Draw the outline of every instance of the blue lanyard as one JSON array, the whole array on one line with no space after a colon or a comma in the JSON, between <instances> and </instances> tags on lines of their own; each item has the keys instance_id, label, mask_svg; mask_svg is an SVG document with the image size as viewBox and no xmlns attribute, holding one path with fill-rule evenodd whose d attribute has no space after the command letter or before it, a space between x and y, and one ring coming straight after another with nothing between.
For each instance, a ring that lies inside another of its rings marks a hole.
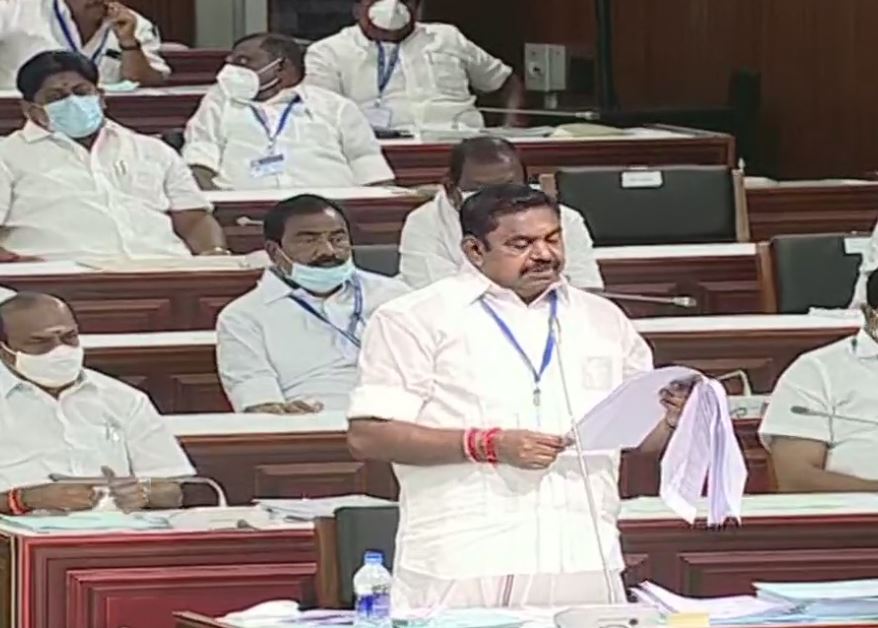
<instances>
[{"instance_id":1,"label":"blue lanyard","mask_svg":"<svg viewBox=\"0 0 878 628\"><path fill-rule=\"evenodd\" d=\"M362 287L358 279L354 277L352 284L354 291L354 309L347 330L338 327L330 321L328 317L319 311L306 301L291 294L290 298L307 312L315 317L330 327L346 339L357 348L361 348L361 342L356 333L356 328L362 320L364 301Z\"/></svg>"},{"instance_id":2,"label":"blue lanyard","mask_svg":"<svg viewBox=\"0 0 878 628\"><path fill-rule=\"evenodd\" d=\"M378 49L378 58L377 79L379 98L382 98L389 84L395 70L398 65L400 57L400 44L395 45L391 54L389 62L388 63L387 55L383 46L380 42L376 42Z\"/></svg>"},{"instance_id":3,"label":"blue lanyard","mask_svg":"<svg viewBox=\"0 0 878 628\"><path fill-rule=\"evenodd\" d=\"M55 17L58 22L69 49L70 51L81 53L81 49L77 45L74 39L69 26L62 13L60 7L60 0L54 0L53 9ZM106 28L100 44L90 58L95 65L99 65L101 59L105 53L110 32L110 28Z\"/></svg>"},{"instance_id":4,"label":"blue lanyard","mask_svg":"<svg viewBox=\"0 0 878 628\"><path fill-rule=\"evenodd\" d=\"M258 121L264 130L269 140L270 146L273 151L278 138L284 130L288 122L294 107L298 104L302 102L301 96L296 95L287 106L284 110L281 116L276 130L272 134L267 117L257 106L250 105L251 110Z\"/></svg>"},{"instance_id":5,"label":"blue lanyard","mask_svg":"<svg viewBox=\"0 0 878 628\"><path fill-rule=\"evenodd\" d=\"M529 368L533 376L534 382L533 401L535 408L540 406L540 382L552 359L556 345L556 340L553 326L557 318L557 293L553 291L549 296L550 302L549 327L545 346L539 371L533 364L509 327L491 306L485 300L483 296L479 301L485 310L493 319L501 331Z\"/></svg>"}]
</instances>

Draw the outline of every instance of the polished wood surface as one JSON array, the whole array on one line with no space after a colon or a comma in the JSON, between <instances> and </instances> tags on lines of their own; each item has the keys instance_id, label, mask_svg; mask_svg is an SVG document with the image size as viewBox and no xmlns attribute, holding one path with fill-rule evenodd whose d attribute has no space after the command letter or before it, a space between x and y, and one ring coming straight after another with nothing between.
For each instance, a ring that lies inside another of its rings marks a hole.
<instances>
[{"instance_id":1,"label":"polished wood surface","mask_svg":"<svg viewBox=\"0 0 878 628\"><path fill-rule=\"evenodd\" d=\"M353 460L347 446L345 432L319 432L296 434L215 435L180 438L181 444L197 469L198 475L215 479L223 486L231 505L247 505L257 498L312 498L361 493L392 499L397 499L398 487L389 465L378 463L364 463ZM757 438L758 418L735 421L736 433L747 463L749 473L747 493L769 493L773 487L766 453ZM622 497L651 496L658 494L659 458L624 452L622 459L619 487Z\"/></svg>"},{"instance_id":2,"label":"polished wood surface","mask_svg":"<svg viewBox=\"0 0 878 628\"><path fill-rule=\"evenodd\" d=\"M0 264L0 284L19 291L37 291L56 295L69 303L75 311L82 333L119 333L148 331L202 330L214 328L217 315L229 302L253 288L262 274L262 270L148 273L103 273L14 276L5 276ZM605 260L599 263L608 289L613 292L657 296L691 296L697 300L696 308L687 309L671 306L620 301L621 306L635 317L695 314L752 313L759 311L759 286L754 255L728 257L691 257L652 259ZM374 223L379 233L381 223Z\"/></svg>"},{"instance_id":3,"label":"polished wood surface","mask_svg":"<svg viewBox=\"0 0 878 628\"><path fill-rule=\"evenodd\" d=\"M169 85L204 85L213 84L219 71L230 51L223 49L200 49L165 51L161 54L173 71L169 80Z\"/></svg>"},{"instance_id":4,"label":"polished wood surface","mask_svg":"<svg viewBox=\"0 0 878 628\"><path fill-rule=\"evenodd\" d=\"M194 47L196 26L195 0L125 0L124 4L142 14L156 25L164 42L175 42Z\"/></svg>"},{"instance_id":5,"label":"polished wood surface","mask_svg":"<svg viewBox=\"0 0 878 628\"><path fill-rule=\"evenodd\" d=\"M689 366L711 375L718 375L741 369L748 373L756 392L770 392L781 373L798 355L849 335L855 330L853 326L849 329L834 328L801 330L786 329L770 330L648 333L643 335L653 348L656 366L677 364ZM135 346L89 349L86 353L86 363L89 367L126 381L148 393L162 413L227 412L230 407L222 391L217 375L214 345L182 344L170 346Z\"/></svg>"},{"instance_id":6,"label":"polished wood surface","mask_svg":"<svg viewBox=\"0 0 878 628\"><path fill-rule=\"evenodd\" d=\"M13 541L12 537L0 535L0 628L17 628L17 619L13 603L13 588L14 568L13 551L12 547Z\"/></svg>"},{"instance_id":7,"label":"polished wood surface","mask_svg":"<svg viewBox=\"0 0 878 628\"><path fill-rule=\"evenodd\" d=\"M312 531L288 530L275 532L246 531L191 533L89 535L87 542L77 536L22 537L21 566L29 576L23 598L25 613L20 628L173 628L173 613L182 609L190 609L212 616L219 616L272 599L298 599L305 605L314 605L315 556Z\"/></svg>"}]
</instances>

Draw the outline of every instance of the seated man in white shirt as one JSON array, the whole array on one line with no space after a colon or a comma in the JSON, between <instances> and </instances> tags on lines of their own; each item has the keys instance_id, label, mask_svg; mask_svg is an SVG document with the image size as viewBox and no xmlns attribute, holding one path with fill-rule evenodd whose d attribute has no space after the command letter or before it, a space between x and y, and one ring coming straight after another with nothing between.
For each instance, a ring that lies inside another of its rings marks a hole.
<instances>
[{"instance_id":1,"label":"seated man in white shirt","mask_svg":"<svg viewBox=\"0 0 878 628\"><path fill-rule=\"evenodd\" d=\"M68 511L87 510L97 506L104 496L124 512L148 508L174 508L181 505L182 493L178 480L196 474L189 461L145 394L103 374L83 368L83 353L75 320L66 304L52 296L36 293L21 293L0 305L0 494L0 513L18 515L33 511Z\"/></svg>"},{"instance_id":2,"label":"seated man in white shirt","mask_svg":"<svg viewBox=\"0 0 878 628\"><path fill-rule=\"evenodd\" d=\"M367 115L375 128L414 130L425 126L454 127L458 125L479 128L484 127L484 121L476 106L472 89L480 93L499 93L505 108L519 109L524 105L523 85L511 68L470 41L454 26L446 24L430 24L416 22L422 0L356 0L354 11L358 24L311 45L306 58L308 82L334 91L355 101ZM510 112L505 123L511 126L521 123L518 115Z\"/></svg>"},{"instance_id":3,"label":"seated man in white shirt","mask_svg":"<svg viewBox=\"0 0 878 628\"><path fill-rule=\"evenodd\" d=\"M878 324L878 272L872 272L867 281L864 328L856 335L802 355L786 371L777 383L759 431L764 444L769 450L779 492L878 492Z\"/></svg>"},{"instance_id":4,"label":"seated man in white shirt","mask_svg":"<svg viewBox=\"0 0 878 628\"><path fill-rule=\"evenodd\" d=\"M564 254L559 208L546 194L522 185L503 185L485 189L466 202L460 211L467 264L458 274L388 303L375 314L364 335L359 382L350 399L348 443L356 458L391 462L400 484L400 517L392 594L394 611L444 607L556 606L626 601L620 573L624 566L617 530L619 453L612 451L587 452L588 477L583 477L575 451L568 451L571 425L627 378L652 368L651 350L618 307L606 300L571 287L563 277ZM660 393L667 415L642 445L644 451L661 450L674 427L689 391L681 382Z\"/></svg>"},{"instance_id":5,"label":"seated man in white shirt","mask_svg":"<svg viewBox=\"0 0 878 628\"><path fill-rule=\"evenodd\" d=\"M354 103L330 91L302 83L304 71L301 49L292 37L262 33L248 36L236 43L217 79L218 84L210 90L186 128L183 155L203 189L248 189L314 187L347 187L390 183L394 177L368 121Z\"/></svg>"},{"instance_id":6,"label":"seated man in white shirt","mask_svg":"<svg viewBox=\"0 0 878 628\"><path fill-rule=\"evenodd\" d=\"M20 5L15 11L7 9L9 16L5 26L0 25L0 50L4 58L0 75L0 87L13 87L11 81L17 68L38 52L61 48L85 54L98 66L102 85L130 81L145 86L163 85L171 70L159 53L161 42L155 24L122 3L109 0L5 0L11 5Z\"/></svg>"},{"instance_id":7,"label":"seated man in white shirt","mask_svg":"<svg viewBox=\"0 0 878 628\"><path fill-rule=\"evenodd\" d=\"M211 206L197 186L188 168L174 151L158 139L139 134L105 118L102 93L97 86L97 68L83 55L65 51L41 52L20 69L17 82L23 98L22 107L28 120L23 128L0 141L0 262L35 258L61 260L175 257L226 253L224 234L211 214Z\"/></svg>"},{"instance_id":8,"label":"seated man in white shirt","mask_svg":"<svg viewBox=\"0 0 878 628\"><path fill-rule=\"evenodd\" d=\"M362 330L373 312L382 304L408 291L402 282L356 268L353 261L349 226L341 208L331 201L314 195L302 195L277 204L264 218L265 247L273 263L255 289L227 306L220 314L217 327L217 358L220 376L227 395L236 411L292 414L345 409L354 384Z\"/></svg>"},{"instance_id":9,"label":"seated man in white shirt","mask_svg":"<svg viewBox=\"0 0 878 628\"><path fill-rule=\"evenodd\" d=\"M514 146L504 139L487 137L467 139L454 147L443 187L433 200L408 214L401 233L400 252L400 266L401 278L412 287L419 288L459 272L465 258L461 245L460 207L465 200L484 187L504 183L525 183L528 179L526 168ZM562 236L567 255L564 274L573 286L583 289L603 289L603 281L594 255L593 242L582 216L574 210L561 205Z\"/></svg>"}]
</instances>

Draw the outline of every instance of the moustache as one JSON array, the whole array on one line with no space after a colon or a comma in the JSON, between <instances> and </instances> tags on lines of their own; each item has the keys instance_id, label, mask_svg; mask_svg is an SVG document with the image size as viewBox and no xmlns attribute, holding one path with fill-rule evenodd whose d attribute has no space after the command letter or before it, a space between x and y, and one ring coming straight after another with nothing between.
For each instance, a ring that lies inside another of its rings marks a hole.
<instances>
[{"instance_id":1,"label":"moustache","mask_svg":"<svg viewBox=\"0 0 878 628\"><path fill-rule=\"evenodd\" d=\"M324 257L311 262L310 265L316 267L329 268L339 266L344 263L344 259L333 257Z\"/></svg>"},{"instance_id":2,"label":"moustache","mask_svg":"<svg viewBox=\"0 0 878 628\"><path fill-rule=\"evenodd\" d=\"M522 275L541 273L551 270L551 271L560 272L561 264L559 261L554 261L550 262L544 262L532 264L522 269L521 274Z\"/></svg>"}]
</instances>

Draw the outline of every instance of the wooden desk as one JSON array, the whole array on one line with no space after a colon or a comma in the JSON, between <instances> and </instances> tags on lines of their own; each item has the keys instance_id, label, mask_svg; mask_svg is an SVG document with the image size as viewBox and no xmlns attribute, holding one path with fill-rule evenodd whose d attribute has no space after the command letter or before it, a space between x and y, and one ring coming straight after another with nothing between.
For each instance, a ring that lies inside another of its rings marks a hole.
<instances>
[{"instance_id":1,"label":"wooden desk","mask_svg":"<svg viewBox=\"0 0 878 628\"><path fill-rule=\"evenodd\" d=\"M284 418L254 415L167 416L167 421L201 476L214 478L222 485L231 505L246 505L256 498L278 498L321 497L361 493L392 499L397 499L398 488L389 465L354 461L346 445L346 421L341 414L325 413L317 416ZM747 462L750 475L746 489L748 493L767 493L772 487L766 452L759 443L757 433L759 419L735 420L735 429ZM627 453L622 456L619 489L623 498L658 494L658 458ZM211 494L209 504L216 503Z\"/></svg>"},{"instance_id":2,"label":"wooden desk","mask_svg":"<svg viewBox=\"0 0 878 628\"><path fill-rule=\"evenodd\" d=\"M637 319L634 324L653 347L656 365L684 364L715 375L741 369L749 373L755 392L769 392L784 369L801 353L824 345L855 332L859 325L847 321L795 315L733 316ZM86 363L90 367L129 382L148 392L163 413L227 412L229 408L221 389L216 372L214 331L197 332L162 332L110 335L83 335L82 340L86 350Z\"/></svg>"},{"instance_id":3,"label":"wooden desk","mask_svg":"<svg viewBox=\"0 0 878 628\"><path fill-rule=\"evenodd\" d=\"M788 185L764 188L749 188L746 192L751 236L752 241L767 240L776 235L806 233L871 232L878 220L878 183L852 185L816 185L804 186Z\"/></svg>"},{"instance_id":4,"label":"wooden desk","mask_svg":"<svg viewBox=\"0 0 878 628\"><path fill-rule=\"evenodd\" d=\"M684 522L663 517L647 519L631 517L634 504L625 504L620 521L623 550L628 568L626 580L630 584L648 579L687 596L715 596L741 594L752 594L751 583L756 580L775 581L814 581L878 577L878 536L874 533L878 520L878 505L873 495L824 496L763 495L745 497L743 526L710 531L700 523L693 529ZM788 504L792 501L813 503L814 507L780 508L774 513L763 505L769 502ZM848 508L833 508L838 514L820 514L822 501L837 504L845 501L851 502ZM768 513L747 517L748 505L763 504L758 510ZM783 514L798 511L811 514Z\"/></svg>"},{"instance_id":5,"label":"wooden desk","mask_svg":"<svg viewBox=\"0 0 878 628\"><path fill-rule=\"evenodd\" d=\"M172 74L169 80L169 85L208 85L214 83L218 72L224 64L230 51L226 49L200 49L163 51L162 55L172 70Z\"/></svg>"},{"instance_id":6,"label":"wooden desk","mask_svg":"<svg viewBox=\"0 0 878 628\"><path fill-rule=\"evenodd\" d=\"M173 612L189 608L215 617L271 599L286 598L300 599L306 604L314 604L315 551L310 523L278 531L166 532L59 535L27 535L7 525L0 532L0 552L14 569L19 602L11 628L173 628ZM10 543L16 549L9 553Z\"/></svg>"},{"instance_id":7,"label":"wooden desk","mask_svg":"<svg viewBox=\"0 0 878 628\"><path fill-rule=\"evenodd\" d=\"M132 333L142 331L204 330L214 328L218 312L231 301L254 287L263 271L222 270L202 271L99 273L74 264L48 263L21 265L0 265L0 284L19 291L36 291L54 294L68 302L76 313L82 333ZM688 246L626 247L597 249L597 257L609 291L656 296L687 295L695 297L699 306L690 310L670 306L619 301L630 316L678 316L682 314L723 314L758 312L760 306L755 247L746 243Z\"/></svg>"}]
</instances>

